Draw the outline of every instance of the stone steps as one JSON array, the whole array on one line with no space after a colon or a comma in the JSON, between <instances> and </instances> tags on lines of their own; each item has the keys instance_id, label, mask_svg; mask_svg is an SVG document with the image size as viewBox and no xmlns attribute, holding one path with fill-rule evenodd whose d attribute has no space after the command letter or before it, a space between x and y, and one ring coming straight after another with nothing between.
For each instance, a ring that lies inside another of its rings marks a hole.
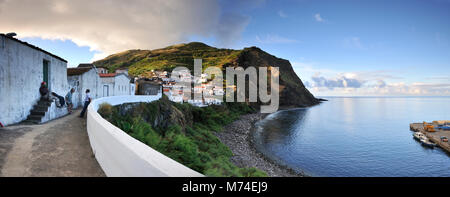
<instances>
[{"instance_id":1,"label":"stone steps","mask_svg":"<svg viewBox=\"0 0 450 197\"><path fill-rule=\"evenodd\" d=\"M51 102L49 101L39 100L38 103L39 106L50 106L51 104Z\"/></svg>"},{"instance_id":2,"label":"stone steps","mask_svg":"<svg viewBox=\"0 0 450 197\"><path fill-rule=\"evenodd\" d=\"M33 109L31 110L34 111L42 111L46 112L48 108L48 106L43 106L35 105Z\"/></svg>"},{"instance_id":3,"label":"stone steps","mask_svg":"<svg viewBox=\"0 0 450 197\"><path fill-rule=\"evenodd\" d=\"M31 113L31 115L34 115L45 116L46 111L38 110L32 110Z\"/></svg>"},{"instance_id":4,"label":"stone steps","mask_svg":"<svg viewBox=\"0 0 450 197\"><path fill-rule=\"evenodd\" d=\"M39 121L40 122L41 121L43 116L41 115L29 115L27 119L28 120L35 121Z\"/></svg>"},{"instance_id":5,"label":"stone steps","mask_svg":"<svg viewBox=\"0 0 450 197\"><path fill-rule=\"evenodd\" d=\"M51 102L49 101L43 100L41 99L34 105L32 111L31 109L30 114L24 122L34 123L37 124L41 123L42 119L45 115L48 109L51 105Z\"/></svg>"}]
</instances>

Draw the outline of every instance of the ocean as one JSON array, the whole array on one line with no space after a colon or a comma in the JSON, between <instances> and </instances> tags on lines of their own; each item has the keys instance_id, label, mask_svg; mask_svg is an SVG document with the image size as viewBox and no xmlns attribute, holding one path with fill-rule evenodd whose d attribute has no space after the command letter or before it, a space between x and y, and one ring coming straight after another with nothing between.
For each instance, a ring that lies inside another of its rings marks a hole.
<instances>
[{"instance_id":1,"label":"ocean","mask_svg":"<svg viewBox=\"0 0 450 197\"><path fill-rule=\"evenodd\" d=\"M272 114L257 123L253 138L257 149L268 157L292 168L312 176L345 177L450 177L450 155L440 148L429 149L413 139L412 132L409 128L409 123L438 120L450 120L450 97L329 97L327 102L312 107L280 111Z\"/></svg>"}]
</instances>

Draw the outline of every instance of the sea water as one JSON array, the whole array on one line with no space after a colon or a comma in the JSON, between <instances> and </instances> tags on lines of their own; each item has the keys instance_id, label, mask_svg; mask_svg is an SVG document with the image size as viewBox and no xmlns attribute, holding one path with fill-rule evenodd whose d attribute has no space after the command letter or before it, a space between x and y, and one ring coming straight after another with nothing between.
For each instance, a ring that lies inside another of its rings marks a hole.
<instances>
[{"instance_id":1,"label":"sea water","mask_svg":"<svg viewBox=\"0 0 450 197\"><path fill-rule=\"evenodd\" d=\"M292 168L312 176L355 177L377 176L388 177L421 177L450 176L450 155L440 148L429 149L413 139L412 132L409 128L409 123L438 120L450 120L450 97L330 97L327 102L308 108L285 110L270 115L263 120L257 123L254 136L256 148L268 157Z\"/></svg>"}]
</instances>

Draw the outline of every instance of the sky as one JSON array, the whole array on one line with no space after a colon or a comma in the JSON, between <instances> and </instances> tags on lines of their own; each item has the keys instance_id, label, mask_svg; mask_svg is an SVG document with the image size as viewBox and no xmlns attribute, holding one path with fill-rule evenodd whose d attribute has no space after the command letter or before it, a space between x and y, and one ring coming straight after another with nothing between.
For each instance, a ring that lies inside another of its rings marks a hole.
<instances>
[{"instance_id":1,"label":"sky","mask_svg":"<svg viewBox=\"0 0 450 197\"><path fill-rule=\"evenodd\" d=\"M179 43L198 41L220 48L241 49L245 47L256 46L271 54L290 61L295 71L309 90L316 96L450 96L450 12L450 0L426 0L358 1L260 0L131 0L127 1L117 0L0 0L0 33L16 32L20 39L40 47L68 60L69 67L103 58L108 55L130 49L156 49Z\"/></svg>"}]
</instances>

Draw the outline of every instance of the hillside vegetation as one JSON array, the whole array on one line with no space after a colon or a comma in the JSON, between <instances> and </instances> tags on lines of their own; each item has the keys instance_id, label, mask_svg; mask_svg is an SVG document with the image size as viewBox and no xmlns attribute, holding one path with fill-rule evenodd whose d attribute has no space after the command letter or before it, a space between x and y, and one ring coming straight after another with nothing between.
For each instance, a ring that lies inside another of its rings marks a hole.
<instances>
[{"instance_id":1,"label":"hillside vegetation","mask_svg":"<svg viewBox=\"0 0 450 197\"><path fill-rule=\"evenodd\" d=\"M203 68L206 68L210 66L221 66L237 58L241 51L239 50L223 49L219 49L211 47L202 43L194 42L187 44L181 44L167 47L162 49L152 50L131 50L109 56L103 60L98 61L93 63L97 66L107 67L112 72L118 68L129 68L129 74L134 76L141 75L153 70L164 70L169 71L178 66L184 66L193 71L193 59L198 58L203 59Z\"/></svg>"},{"instance_id":2,"label":"hillside vegetation","mask_svg":"<svg viewBox=\"0 0 450 197\"><path fill-rule=\"evenodd\" d=\"M250 177L267 176L266 173L255 168L240 168L234 165L229 159L234 155L229 148L222 143L212 132L221 132L223 126L237 119L241 115L255 111L247 105L240 103L230 103L225 106L211 106L203 108L193 106L189 104L180 104L169 101L166 96L161 99L150 103L134 103L118 105L114 107L108 104L102 104L98 112L106 119L136 139L146 144L154 149L196 171L208 176L245 177Z\"/></svg>"}]
</instances>

